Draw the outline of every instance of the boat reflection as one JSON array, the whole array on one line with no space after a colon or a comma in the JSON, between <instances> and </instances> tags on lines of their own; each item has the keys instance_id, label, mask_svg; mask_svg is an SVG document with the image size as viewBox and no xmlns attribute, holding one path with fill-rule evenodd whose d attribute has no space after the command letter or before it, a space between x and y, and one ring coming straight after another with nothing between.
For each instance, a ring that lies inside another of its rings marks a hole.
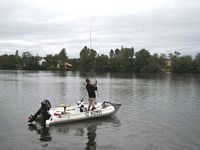
<instances>
[{"instance_id":1,"label":"boat reflection","mask_svg":"<svg viewBox=\"0 0 200 150\"><path fill-rule=\"evenodd\" d=\"M64 124L53 125L49 127L44 126L37 124L30 124L28 125L28 129L31 131L36 131L36 133L40 135L39 141L51 141L52 139L51 132L52 133L57 132L63 134L64 134L68 136L82 136L87 138L88 139L85 149L88 150L95 150L97 146L97 139L96 141L98 127L103 126L111 125L112 126L120 126L121 124L117 117L115 116L111 116L113 117L99 118L91 120L87 120L78 122L75 122Z\"/></svg>"},{"instance_id":2,"label":"boat reflection","mask_svg":"<svg viewBox=\"0 0 200 150\"><path fill-rule=\"evenodd\" d=\"M55 125L51 125L51 130L61 133L63 133L67 135L76 136L87 136L88 127L94 127L101 126L105 125L110 124L114 126L120 126L120 122L116 116L111 116L113 117L98 118L89 120L79 121L68 123L59 124Z\"/></svg>"},{"instance_id":3,"label":"boat reflection","mask_svg":"<svg viewBox=\"0 0 200 150\"><path fill-rule=\"evenodd\" d=\"M79 122L70 123L66 124L54 125L51 129L56 131L57 132L65 134L71 136L82 136L87 138L88 140L86 144L85 150L95 150L97 146L97 139L96 141L98 127L101 126L109 125L109 124L113 126L120 126L121 124L117 117L115 116L111 116L113 117L100 118L93 120L87 120Z\"/></svg>"},{"instance_id":4,"label":"boat reflection","mask_svg":"<svg viewBox=\"0 0 200 150\"><path fill-rule=\"evenodd\" d=\"M43 125L44 126L40 125L42 126L38 126L35 124L30 124L29 123L28 128L32 133L32 131L36 131L36 133L40 135L40 136L39 140L42 141L51 141L52 139L50 132L50 128Z\"/></svg>"}]
</instances>

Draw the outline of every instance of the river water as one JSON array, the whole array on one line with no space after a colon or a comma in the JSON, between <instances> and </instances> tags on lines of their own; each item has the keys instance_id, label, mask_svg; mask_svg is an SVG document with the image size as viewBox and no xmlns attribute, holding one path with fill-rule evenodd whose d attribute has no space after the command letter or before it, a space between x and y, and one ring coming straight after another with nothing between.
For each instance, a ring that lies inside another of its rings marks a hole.
<instances>
[{"instance_id":1,"label":"river water","mask_svg":"<svg viewBox=\"0 0 200 150\"><path fill-rule=\"evenodd\" d=\"M84 149L91 150L162 150L200 150L200 75L164 74L139 74L117 73L90 73L86 74L78 72L59 72L27 71L0 71L0 150L41 150L45 149L58 150L80 150ZM43 128L37 125L28 126L27 119L30 114L34 114L36 110L40 107L40 102L44 99L50 100L53 106L57 106L64 102L67 104L74 104L83 97L87 103L87 94L85 88L85 78L89 76L93 80L98 79L98 101L108 101L122 104L121 108L114 117L58 125L47 128Z\"/></svg>"}]
</instances>

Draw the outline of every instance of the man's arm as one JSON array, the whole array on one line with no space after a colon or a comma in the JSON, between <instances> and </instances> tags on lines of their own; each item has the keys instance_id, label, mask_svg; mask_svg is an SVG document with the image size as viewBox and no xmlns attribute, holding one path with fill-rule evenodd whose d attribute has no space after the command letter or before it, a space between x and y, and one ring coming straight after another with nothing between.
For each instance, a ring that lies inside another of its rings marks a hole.
<instances>
[{"instance_id":1,"label":"man's arm","mask_svg":"<svg viewBox=\"0 0 200 150\"><path fill-rule=\"evenodd\" d=\"M97 90L97 81L96 80L94 84L93 87L94 85L94 90Z\"/></svg>"}]
</instances>

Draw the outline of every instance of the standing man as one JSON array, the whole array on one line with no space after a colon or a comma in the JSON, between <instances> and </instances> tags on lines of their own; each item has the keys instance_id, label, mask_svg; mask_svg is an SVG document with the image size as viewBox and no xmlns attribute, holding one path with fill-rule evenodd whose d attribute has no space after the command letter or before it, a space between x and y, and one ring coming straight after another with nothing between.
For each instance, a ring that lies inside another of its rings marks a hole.
<instances>
[{"instance_id":1,"label":"standing man","mask_svg":"<svg viewBox=\"0 0 200 150\"><path fill-rule=\"evenodd\" d=\"M95 91L97 90L97 81L93 84L91 84L89 79L87 77L86 81L87 85L86 83L86 88L88 93L89 99L88 100L89 102L88 107L88 111L90 111L90 107L92 106L92 110L94 110L95 109L96 97Z\"/></svg>"}]
</instances>

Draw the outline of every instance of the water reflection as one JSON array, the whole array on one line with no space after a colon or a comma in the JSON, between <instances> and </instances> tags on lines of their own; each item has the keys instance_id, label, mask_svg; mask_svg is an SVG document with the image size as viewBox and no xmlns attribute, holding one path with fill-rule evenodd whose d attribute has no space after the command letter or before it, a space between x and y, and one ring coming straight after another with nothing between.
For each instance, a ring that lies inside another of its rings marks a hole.
<instances>
[{"instance_id":1,"label":"water reflection","mask_svg":"<svg viewBox=\"0 0 200 150\"><path fill-rule=\"evenodd\" d=\"M96 150L97 146L97 133L98 127L103 126L111 125L116 127L121 126L121 123L116 116L111 116L113 117L100 118L93 120L89 120L71 123L63 124L53 125L50 127L43 126L40 124L29 124L28 126L28 130L32 132L35 131L36 131L36 133L40 135L39 140L42 141L52 141L52 136L50 131L55 131L58 133L65 134L63 135L70 136L79 136L87 138L87 141L85 145L85 149L88 150ZM48 145L43 145L43 147L47 147L49 145L47 144Z\"/></svg>"},{"instance_id":2,"label":"water reflection","mask_svg":"<svg viewBox=\"0 0 200 150\"><path fill-rule=\"evenodd\" d=\"M98 127L102 126L106 126L106 125L110 124L114 126L120 126L121 124L117 117L115 116L111 116L113 117L101 118L93 120L89 120L78 122L71 123L67 124L62 124L54 126L52 126L52 130L55 130L56 132L71 136L79 136L86 137L87 139L86 145L85 149L88 150L96 150L97 146L97 141L96 136L97 138L97 133Z\"/></svg>"},{"instance_id":3,"label":"water reflection","mask_svg":"<svg viewBox=\"0 0 200 150\"><path fill-rule=\"evenodd\" d=\"M92 123L87 126L87 134L88 142L86 144L86 150L95 150L97 145L96 138L96 134L97 126L96 122Z\"/></svg>"},{"instance_id":4,"label":"water reflection","mask_svg":"<svg viewBox=\"0 0 200 150\"><path fill-rule=\"evenodd\" d=\"M50 132L50 128L45 126L46 125L40 126L38 124L38 126L35 124L30 124L29 123L28 128L32 133L32 131L36 131L36 133L40 135L40 136L39 140L42 141L51 141L52 139Z\"/></svg>"}]
</instances>

